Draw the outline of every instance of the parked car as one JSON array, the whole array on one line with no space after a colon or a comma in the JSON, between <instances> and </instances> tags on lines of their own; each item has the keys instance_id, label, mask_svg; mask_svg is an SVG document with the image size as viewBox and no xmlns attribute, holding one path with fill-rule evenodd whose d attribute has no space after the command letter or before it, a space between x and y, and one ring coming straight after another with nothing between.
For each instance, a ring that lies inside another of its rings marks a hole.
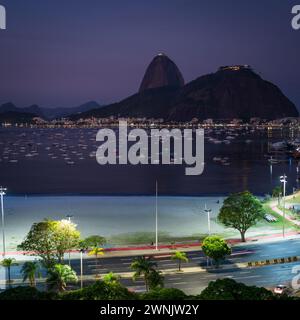
<instances>
[{"instance_id":1,"label":"parked car","mask_svg":"<svg viewBox=\"0 0 300 320\"><path fill-rule=\"evenodd\" d=\"M288 292L288 287L284 285L277 285L274 289L274 293L280 295L284 294Z\"/></svg>"}]
</instances>

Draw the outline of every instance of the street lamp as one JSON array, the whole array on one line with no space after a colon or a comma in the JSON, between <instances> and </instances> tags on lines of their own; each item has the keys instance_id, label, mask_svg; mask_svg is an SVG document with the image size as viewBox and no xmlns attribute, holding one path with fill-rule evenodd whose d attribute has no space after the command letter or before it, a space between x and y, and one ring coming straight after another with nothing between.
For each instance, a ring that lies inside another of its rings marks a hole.
<instances>
[{"instance_id":1,"label":"street lamp","mask_svg":"<svg viewBox=\"0 0 300 320\"><path fill-rule=\"evenodd\" d=\"M156 209L155 222L156 236L155 247L157 251L158 249L158 183L156 180Z\"/></svg>"},{"instance_id":2,"label":"street lamp","mask_svg":"<svg viewBox=\"0 0 300 320\"><path fill-rule=\"evenodd\" d=\"M208 226L208 234L210 237L211 231L210 216L210 215L212 211L211 209L208 209L206 204L205 203L205 208L204 210L206 214L207 212ZM207 257L207 267L209 267L209 257Z\"/></svg>"},{"instance_id":3,"label":"street lamp","mask_svg":"<svg viewBox=\"0 0 300 320\"><path fill-rule=\"evenodd\" d=\"M283 183L283 228L282 233L283 231L283 237L285 237L285 203L286 189L287 177L284 173L284 175L280 177L280 182Z\"/></svg>"},{"instance_id":4,"label":"street lamp","mask_svg":"<svg viewBox=\"0 0 300 320\"><path fill-rule=\"evenodd\" d=\"M206 214L207 212L208 226L208 233L209 237L211 233L211 226L210 219L210 215L212 211L212 210L207 208L206 204L205 203L205 208L204 210Z\"/></svg>"},{"instance_id":5,"label":"street lamp","mask_svg":"<svg viewBox=\"0 0 300 320\"><path fill-rule=\"evenodd\" d=\"M71 217L72 219L73 215L68 215L65 217L69 219L68 220L71 224ZM70 252L70 248L68 253L69 255L69 265L71 268L71 263Z\"/></svg>"},{"instance_id":6,"label":"street lamp","mask_svg":"<svg viewBox=\"0 0 300 320\"><path fill-rule=\"evenodd\" d=\"M80 275L81 283L81 290L83 287L83 255L86 251L88 249L82 249L84 248L80 249L80 271L81 277Z\"/></svg>"},{"instance_id":7,"label":"street lamp","mask_svg":"<svg viewBox=\"0 0 300 320\"><path fill-rule=\"evenodd\" d=\"M4 192L8 189L1 187L0 188L1 205L2 222L2 230L3 246L3 252L2 254L4 259L5 257L6 252L5 237L5 228L4 213L4 209L3 198L6 193Z\"/></svg>"}]
</instances>

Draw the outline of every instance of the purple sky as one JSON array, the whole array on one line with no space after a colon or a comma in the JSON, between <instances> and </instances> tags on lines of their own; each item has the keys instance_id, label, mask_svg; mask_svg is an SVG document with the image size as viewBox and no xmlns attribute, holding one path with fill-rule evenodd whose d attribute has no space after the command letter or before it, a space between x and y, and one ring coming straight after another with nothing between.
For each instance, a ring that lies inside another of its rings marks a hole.
<instances>
[{"instance_id":1,"label":"purple sky","mask_svg":"<svg viewBox=\"0 0 300 320\"><path fill-rule=\"evenodd\" d=\"M107 103L119 100L137 91L147 66L157 52L165 52L179 67L186 81L190 81L201 75L215 71L220 65L239 64L249 64L266 79L276 83L290 99L300 108L300 99L299 80L300 74L300 31L294 31L291 27L291 8L300 1L280 0L222 0L102 0L0 0L7 10L8 27L6 31L0 30L0 103L11 101L21 107L36 103L43 107L76 106L89 100L96 100L101 103Z\"/></svg>"}]
</instances>

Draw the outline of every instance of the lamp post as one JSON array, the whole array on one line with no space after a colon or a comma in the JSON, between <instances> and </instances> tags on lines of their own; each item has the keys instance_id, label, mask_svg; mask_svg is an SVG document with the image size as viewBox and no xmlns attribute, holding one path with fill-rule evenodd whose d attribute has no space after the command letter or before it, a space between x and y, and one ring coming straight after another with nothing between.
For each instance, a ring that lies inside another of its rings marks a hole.
<instances>
[{"instance_id":1,"label":"lamp post","mask_svg":"<svg viewBox=\"0 0 300 320\"><path fill-rule=\"evenodd\" d=\"M212 210L207 208L206 204L205 203L205 208L204 210L206 214L207 212L208 226L208 233L209 237L211 233L211 226L210 219L210 215L212 211Z\"/></svg>"},{"instance_id":2,"label":"lamp post","mask_svg":"<svg viewBox=\"0 0 300 320\"><path fill-rule=\"evenodd\" d=\"M155 222L155 226L156 232L155 230L156 236L155 247L158 252L158 183L156 180L156 207Z\"/></svg>"},{"instance_id":3,"label":"lamp post","mask_svg":"<svg viewBox=\"0 0 300 320\"><path fill-rule=\"evenodd\" d=\"M205 208L204 210L206 214L207 212L208 226L208 234L210 237L211 233L211 228L210 219L210 215L212 211L211 209L208 209L206 204L205 203ZM207 257L207 267L209 267L209 257Z\"/></svg>"},{"instance_id":4,"label":"lamp post","mask_svg":"<svg viewBox=\"0 0 300 320\"><path fill-rule=\"evenodd\" d=\"M81 286L81 290L83 287L83 253L85 253L86 249L80 249L80 272Z\"/></svg>"},{"instance_id":5,"label":"lamp post","mask_svg":"<svg viewBox=\"0 0 300 320\"><path fill-rule=\"evenodd\" d=\"M70 254L71 256L70 252L70 248L68 253L69 257L69 265L71 268L71 259ZM71 224L71 217L72 219L73 215L68 215L65 217L69 219L68 220Z\"/></svg>"},{"instance_id":6,"label":"lamp post","mask_svg":"<svg viewBox=\"0 0 300 320\"><path fill-rule=\"evenodd\" d=\"M4 198L3 200L5 193L6 195L5 191L8 189L1 187L0 188L1 206L2 224L2 231L3 249L3 254L2 252L3 258L5 258L6 252L5 235L5 228L4 211Z\"/></svg>"},{"instance_id":7,"label":"lamp post","mask_svg":"<svg viewBox=\"0 0 300 320\"><path fill-rule=\"evenodd\" d=\"M280 177L280 182L283 183L283 224L282 228L283 237L285 237L285 203L286 189L287 177L284 173L284 175Z\"/></svg>"}]
</instances>

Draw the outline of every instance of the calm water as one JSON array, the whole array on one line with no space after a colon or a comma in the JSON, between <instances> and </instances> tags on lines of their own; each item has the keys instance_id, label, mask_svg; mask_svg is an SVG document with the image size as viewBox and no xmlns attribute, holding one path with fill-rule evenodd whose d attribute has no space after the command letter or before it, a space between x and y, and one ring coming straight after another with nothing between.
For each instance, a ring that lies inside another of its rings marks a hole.
<instances>
[{"instance_id":1,"label":"calm water","mask_svg":"<svg viewBox=\"0 0 300 320\"><path fill-rule=\"evenodd\" d=\"M294 160L283 157L284 161L271 167L266 157L270 143L298 136L293 132L275 131L271 132L261 131L252 132L243 130L230 132L222 131L206 131L205 150L205 164L204 173L199 176L185 176L185 166L172 165L168 166L154 165L133 166L129 165L105 166L98 165L95 158L95 153L99 145L95 141L97 129L7 129L1 128L0 133L0 184L6 186L12 194L91 194L114 195L152 195L155 191L155 180L159 181L159 194L170 195L222 195L247 189L257 194L264 194L270 192L274 186L278 184L278 177L285 172L288 176L288 190L298 186L296 168L298 164ZM214 157L228 158L225 165L213 161ZM211 141L212 137L224 142L217 144ZM225 144L224 140L228 140L231 144Z\"/></svg>"}]
</instances>

